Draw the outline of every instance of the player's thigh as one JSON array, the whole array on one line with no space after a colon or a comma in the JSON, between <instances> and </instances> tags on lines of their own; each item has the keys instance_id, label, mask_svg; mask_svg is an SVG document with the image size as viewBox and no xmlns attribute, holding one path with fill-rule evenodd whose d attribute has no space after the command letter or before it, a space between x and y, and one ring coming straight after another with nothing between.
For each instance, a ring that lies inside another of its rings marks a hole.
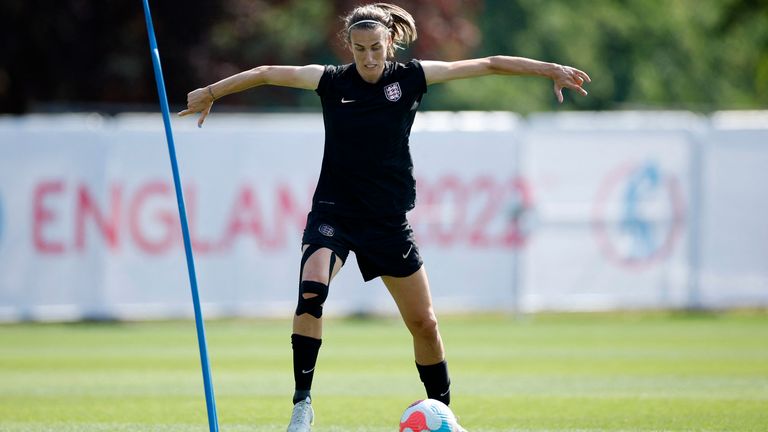
<instances>
[{"instance_id":1,"label":"player's thigh","mask_svg":"<svg viewBox=\"0 0 768 432\"><path fill-rule=\"evenodd\" d=\"M436 320L434 313L427 275L423 265L419 270L409 276L403 277L381 276L382 280L392 296L403 318L407 325L429 325Z\"/></svg>"},{"instance_id":2,"label":"player's thigh","mask_svg":"<svg viewBox=\"0 0 768 432\"><path fill-rule=\"evenodd\" d=\"M328 285L333 278L337 275L344 263L342 259L329 248L325 247L314 247L305 243L302 248L302 253L306 255L309 252L309 256L303 256L304 263L301 270L301 280L320 282Z\"/></svg>"}]
</instances>

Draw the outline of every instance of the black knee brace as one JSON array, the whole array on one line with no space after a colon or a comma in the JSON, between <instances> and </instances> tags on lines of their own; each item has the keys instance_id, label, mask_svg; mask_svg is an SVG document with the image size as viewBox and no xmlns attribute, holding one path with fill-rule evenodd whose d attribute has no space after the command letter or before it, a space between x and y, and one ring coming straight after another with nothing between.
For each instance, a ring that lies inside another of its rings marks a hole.
<instances>
[{"instance_id":1,"label":"black knee brace","mask_svg":"<svg viewBox=\"0 0 768 432\"><path fill-rule=\"evenodd\" d=\"M302 281L300 284L298 304L296 311L297 316L307 313L319 319L322 315L322 308L328 294L328 286L320 282L312 281ZM306 299L303 294L316 294L316 295Z\"/></svg>"},{"instance_id":2,"label":"black knee brace","mask_svg":"<svg viewBox=\"0 0 768 432\"><path fill-rule=\"evenodd\" d=\"M327 284L315 281L307 281L301 280L300 282L298 303L296 311L297 316L307 313L318 319L322 316L322 308L324 303L327 298L329 289ZM302 255L300 275L303 273L304 266L311 255L322 247L316 245L309 245ZM336 260L336 255L332 251L330 259L329 280L330 281ZM303 294L317 294L306 299Z\"/></svg>"}]
</instances>

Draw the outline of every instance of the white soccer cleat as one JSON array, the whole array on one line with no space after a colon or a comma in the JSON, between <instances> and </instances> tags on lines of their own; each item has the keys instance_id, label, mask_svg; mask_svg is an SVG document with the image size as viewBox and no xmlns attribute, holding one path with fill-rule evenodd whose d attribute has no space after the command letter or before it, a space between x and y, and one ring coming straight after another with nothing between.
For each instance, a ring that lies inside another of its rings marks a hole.
<instances>
[{"instance_id":1,"label":"white soccer cleat","mask_svg":"<svg viewBox=\"0 0 768 432\"><path fill-rule=\"evenodd\" d=\"M308 396L306 399L295 404L293 410L290 422L286 432L309 432L314 421L314 412L312 407L310 398Z\"/></svg>"}]
</instances>

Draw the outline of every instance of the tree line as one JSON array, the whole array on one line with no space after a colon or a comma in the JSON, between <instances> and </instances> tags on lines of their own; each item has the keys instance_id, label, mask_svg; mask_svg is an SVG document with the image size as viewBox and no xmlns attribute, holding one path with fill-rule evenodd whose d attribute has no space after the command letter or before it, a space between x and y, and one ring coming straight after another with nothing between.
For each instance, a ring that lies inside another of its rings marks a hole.
<instances>
[{"instance_id":1,"label":"tree line","mask_svg":"<svg viewBox=\"0 0 768 432\"><path fill-rule=\"evenodd\" d=\"M572 65L590 73L589 98L569 96L564 109L587 110L632 109L684 109L702 112L724 109L758 109L768 107L768 0L464 0L391 0L413 13L420 36L413 46L397 54L400 61L411 58L447 60L498 54L515 55ZM84 0L11 0L0 3L0 113L80 111L114 112L154 109L157 99L140 0L99 2ZM351 59L338 35L342 15L360 1L238 0L170 2L150 1L171 105L181 107L189 90L261 64L347 63ZM432 110L507 110L524 113L553 110L557 104L545 79L522 77L485 77L431 87L422 107ZM318 111L318 98L311 92L277 88L264 88L225 98L216 109L243 111Z\"/></svg>"}]
</instances>

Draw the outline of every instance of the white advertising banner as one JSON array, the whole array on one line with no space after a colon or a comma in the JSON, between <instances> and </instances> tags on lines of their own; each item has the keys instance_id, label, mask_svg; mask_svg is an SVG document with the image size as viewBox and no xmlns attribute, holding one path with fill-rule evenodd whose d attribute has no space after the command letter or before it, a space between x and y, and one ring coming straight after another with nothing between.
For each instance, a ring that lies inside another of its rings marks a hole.
<instances>
[{"instance_id":1,"label":"white advertising banner","mask_svg":"<svg viewBox=\"0 0 768 432\"><path fill-rule=\"evenodd\" d=\"M522 265L520 305L523 310L580 310L682 307L688 301L687 245L686 230L690 142L688 134L671 131L648 131L629 133L625 131L553 131L534 129L526 133L524 138L522 175L534 185L533 233L521 259Z\"/></svg>"},{"instance_id":2,"label":"white advertising banner","mask_svg":"<svg viewBox=\"0 0 768 432\"><path fill-rule=\"evenodd\" d=\"M0 170L0 194L4 215L0 255L0 319L128 318L182 316L191 314L190 294L168 154L160 116L128 116L103 122L98 117L12 120L3 125ZM289 315L297 297L301 236L322 158L323 134L320 116L287 117L213 116L202 130L190 126L191 122L175 121L175 138L203 309L210 315ZM448 309L490 309L509 302L512 293L511 256L520 241L513 216L521 191L514 176L515 142L508 130L463 132L454 126L453 132L419 131L412 138L420 207L410 215L431 279L436 303ZM333 284L326 311L331 314L395 312L395 307L381 282L363 283L352 255Z\"/></svg>"},{"instance_id":3,"label":"white advertising banner","mask_svg":"<svg viewBox=\"0 0 768 432\"><path fill-rule=\"evenodd\" d=\"M534 116L525 120L509 113L423 113L418 116L411 139L418 193L417 206L408 216L425 262L437 311L517 311L756 306L768 306L768 196L765 189L768 158L768 128L741 130L711 125L712 120L685 113L644 113ZM137 114L105 119L98 115L49 115L0 118L0 321L167 318L192 316L191 298L167 147L160 114ZM323 126L321 115L216 115L199 130L192 119L174 119L174 131L203 309L207 316L291 316L297 298L301 236L322 160ZM397 312L381 281L363 282L353 254L332 283L325 311L331 315Z\"/></svg>"},{"instance_id":4,"label":"white advertising banner","mask_svg":"<svg viewBox=\"0 0 768 432\"><path fill-rule=\"evenodd\" d=\"M705 307L715 308L734 307L764 307L768 296L768 186L768 119L763 120L761 129L745 129L740 125L716 127L705 139L706 151L703 160L703 189L707 192L702 203L700 269L696 301Z\"/></svg>"}]
</instances>

